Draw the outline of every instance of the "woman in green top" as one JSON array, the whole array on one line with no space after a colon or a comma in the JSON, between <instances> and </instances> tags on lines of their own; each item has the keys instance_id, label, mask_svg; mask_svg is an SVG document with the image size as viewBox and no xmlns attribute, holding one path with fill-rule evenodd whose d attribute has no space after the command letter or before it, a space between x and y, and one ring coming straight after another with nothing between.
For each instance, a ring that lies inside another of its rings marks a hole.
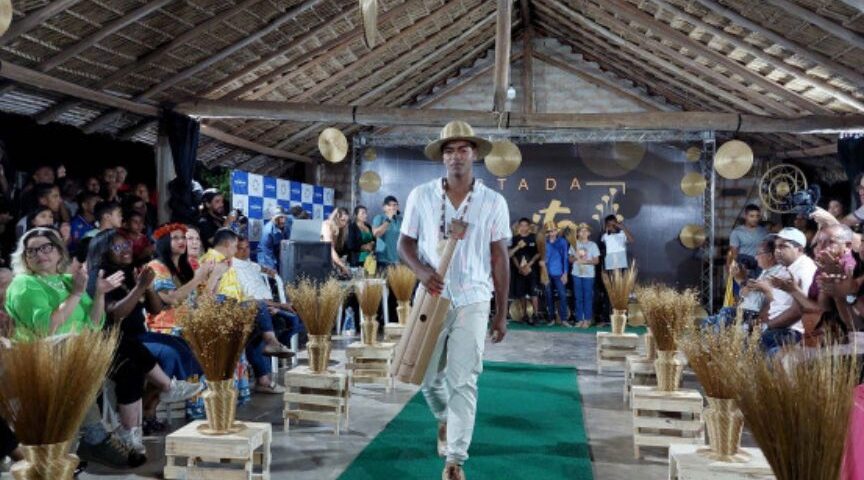
<instances>
[{"instance_id":1,"label":"woman in green top","mask_svg":"<svg viewBox=\"0 0 864 480\"><path fill-rule=\"evenodd\" d=\"M366 208L359 204L354 210L354 221L349 226L346 244L349 254L349 264L352 266L362 266L368 256L374 251L375 243L375 238L371 226L368 222L368 213Z\"/></svg>"},{"instance_id":2,"label":"woman in green top","mask_svg":"<svg viewBox=\"0 0 864 480\"><path fill-rule=\"evenodd\" d=\"M12 255L12 264L15 275L6 292L6 310L12 319L15 339L24 340L53 335L78 332L86 328L101 329L104 322L104 297L106 293L120 286L123 280L123 272L118 272L106 278L101 277L97 280L94 298L86 293L88 277L86 266L76 261L70 264L70 256L58 232L49 228L35 228L25 233L18 242L18 247Z\"/></svg>"}]
</instances>

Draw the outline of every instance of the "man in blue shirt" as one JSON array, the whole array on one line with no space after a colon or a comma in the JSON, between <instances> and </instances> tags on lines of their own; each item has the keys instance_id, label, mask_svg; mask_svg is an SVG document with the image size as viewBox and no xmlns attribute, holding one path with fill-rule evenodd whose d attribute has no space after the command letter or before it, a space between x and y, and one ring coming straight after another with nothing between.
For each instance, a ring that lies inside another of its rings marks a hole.
<instances>
[{"instance_id":1,"label":"man in blue shirt","mask_svg":"<svg viewBox=\"0 0 864 480\"><path fill-rule=\"evenodd\" d=\"M547 239L545 265L550 281L545 287L547 306L547 312L549 316L549 325L557 323L572 326L567 323L568 313L565 287L568 279L568 257L569 245L563 237L559 237L559 230L555 222L548 222L545 227ZM553 294L552 290L553 286L557 292L559 299L558 322L555 321L555 314Z\"/></svg>"},{"instance_id":2,"label":"man in blue shirt","mask_svg":"<svg viewBox=\"0 0 864 480\"><path fill-rule=\"evenodd\" d=\"M270 211L271 219L267 222L263 228L260 241L257 250L257 263L263 267L274 271L278 271L279 260L281 241L289 239L291 228L293 221L279 206L273 206Z\"/></svg>"},{"instance_id":3,"label":"man in blue shirt","mask_svg":"<svg viewBox=\"0 0 864 480\"><path fill-rule=\"evenodd\" d=\"M376 259L378 263L378 269L383 271L390 266L400 262L397 250L397 245L399 238L402 220L399 214L399 204L396 198L392 196L388 196L384 199L383 206L383 213L375 216L372 223L373 230L373 234L376 238Z\"/></svg>"}]
</instances>

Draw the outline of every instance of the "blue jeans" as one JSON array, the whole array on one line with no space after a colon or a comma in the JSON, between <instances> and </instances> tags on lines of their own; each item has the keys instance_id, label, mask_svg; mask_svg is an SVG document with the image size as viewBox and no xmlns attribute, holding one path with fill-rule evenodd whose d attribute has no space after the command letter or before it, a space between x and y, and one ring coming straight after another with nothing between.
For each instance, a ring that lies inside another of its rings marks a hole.
<instances>
[{"instance_id":1,"label":"blue jeans","mask_svg":"<svg viewBox=\"0 0 864 480\"><path fill-rule=\"evenodd\" d=\"M286 311L280 310L273 315L274 329L280 342L285 345L289 345L291 337L296 333L299 336L298 341L298 345L305 345L306 332L305 327L297 315Z\"/></svg>"},{"instance_id":2,"label":"blue jeans","mask_svg":"<svg viewBox=\"0 0 864 480\"><path fill-rule=\"evenodd\" d=\"M273 320L265 301L255 301L257 305L256 326L252 334L251 339L247 344L245 350L248 362L253 368L256 378L272 374L270 361L263 354L265 343L260 334L273 331ZM225 296L220 294L216 296L218 301L224 301Z\"/></svg>"},{"instance_id":3,"label":"blue jeans","mask_svg":"<svg viewBox=\"0 0 864 480\"><path fill-rule=\"evenodd\" d=\"M547 305L547 312L551 320L554 315L554 301L552 291L553 285L557 292L559 300L559 313L561 321L567 320L568 316L566 300L566 289L561 279L561 275L550 275L550 283L545 286Z\"/></svg>"},{"instance_id":4,"label":"blue jeans","mask_svg":"<svg viewBox=\"0 0 864 480\"><path fill-rule=\"evenodd\" d=\"M572 276L574 295L574 321L593 320L594 279L593 277L587 278Z\"/></svg>"},{"instance_id":5,"label":"blue jeans","mask_svg":"<svg viewBox=\"0 0 864 480\"><path fill-rule=\"evenodd\" d=\"M157 362L169 378L175 378L181 380L185 380L193 375L202 375L203 371L188 344L181 338L177 336L151 332L146 332L137 337L157 360Z\"/></svg>"},{"instance_id":6,"label":"blue jeans","mask_svg":"<svg viewBox=\"0 0 864 480\"><path fill-rule=\"evenodd\" d=\"M778 329L768 329L763 332L761 336L761 346L763 350L767 355L772 356L778 352L784 346L789 345L793 345L800 342L803 335L799 332L790 328L780 328Z\"/></svg>"}]
</instances>

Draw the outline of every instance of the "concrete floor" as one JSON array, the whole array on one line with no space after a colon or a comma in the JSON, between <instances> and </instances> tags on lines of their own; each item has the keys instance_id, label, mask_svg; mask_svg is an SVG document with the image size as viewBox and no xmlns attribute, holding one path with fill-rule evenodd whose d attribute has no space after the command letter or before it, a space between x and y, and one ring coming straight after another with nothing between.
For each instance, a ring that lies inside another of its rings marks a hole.
<instances>
[{"instance_id":1,"label":"concrete floor","mask_svg":"<svg viewBox=\"0 0 864 480\"><path fill-rule=\"evenodd\" d=\"M636 461L633 457L631 411L624 406L622 397L623 377L621 373L609 372L597 376L595 362L595 340L594 335L521 331L510 331L504 343L496 345L487 344L485 359L492 361L521 362L539 364L576 366L579 372L578 383L583 401L583 413L589 438L595 480L656 480L668 478L668 467L662 460L663 450L657 450L657 459ZM335 479L400 410L417 389L400 384L388 395L381 386L358 387L352 391L350 430L339 437L333 435L332 428L307 424L292 425L290 433L283 433L281 413L283 404L280 396L253 395L253 402L238 409L238 419L271 422L274 428L272 479L319 480ZM164 465L164 437L145 438L149 459L147 464L131 472L120 473L92 464L81 479L124 479L161 478L161 470ZM333 359L343 363L345 341L334 341ZM695 379L685 376L685 387L696 388Z\"/></svg>"}]
</instances>

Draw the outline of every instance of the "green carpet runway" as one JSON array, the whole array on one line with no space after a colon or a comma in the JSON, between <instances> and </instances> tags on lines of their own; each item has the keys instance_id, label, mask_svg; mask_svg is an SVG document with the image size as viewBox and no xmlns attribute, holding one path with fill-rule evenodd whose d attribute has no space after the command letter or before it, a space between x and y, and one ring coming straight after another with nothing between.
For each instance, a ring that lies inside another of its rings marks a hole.
<instances>
[{"instance_id":1,"label":"green carpet runway","mask_svg":"<svg viewBox=\"0 0 864 480\"><path fill-rule=\"evenodd\" d=\"M574 368L511 363L486 362L479 381L478 417L465 471L468 480L541 479L593 480L587 437L582 415L581 397ZM427 406L422 394L418 393L369 445L361 453L341 476L340 480L439 479L445 462L436 453L436 423Z\"/></svg>"},{"instance_id":2,"label":"green carpet runway","mask_svg":"<svg viewBox=\"0 0 864 480\"><path fill-rule=\"evenodd\" d=\"M569 333L594 334L598 332L611 332L611 327L607 325L601 327L593 326L586 328L567 327L562 325L547 325L544 323L533 326L520 322L508 321L508 330L521 331L553 332L562 333ZM626 333L635 333L641 335L647 332L647 326L628 326L624 329Z\"/></svg>"}]
</instances>

